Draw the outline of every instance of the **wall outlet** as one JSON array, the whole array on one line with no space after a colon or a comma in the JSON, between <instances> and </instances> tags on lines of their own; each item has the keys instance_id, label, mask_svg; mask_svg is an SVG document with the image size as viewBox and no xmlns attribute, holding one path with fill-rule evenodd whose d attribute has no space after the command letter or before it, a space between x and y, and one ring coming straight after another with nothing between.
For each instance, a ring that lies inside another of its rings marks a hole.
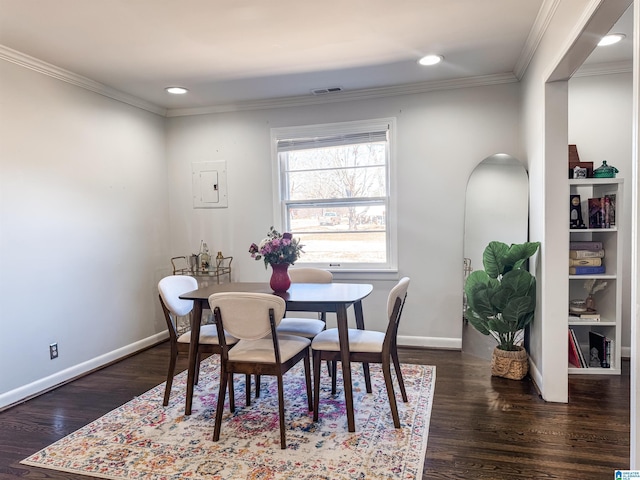
<instances>
[{"instance_id":1,"label":"wall outlet","mask_svg":"<svg viewBox=\"0 0 640 480\"><path fill-rule=\"evenodd\" d=\"M53 343L49 345L50 355L50 359L54 359L58 357L58 345L57 343Z\"/></svg>"}]
</instances>

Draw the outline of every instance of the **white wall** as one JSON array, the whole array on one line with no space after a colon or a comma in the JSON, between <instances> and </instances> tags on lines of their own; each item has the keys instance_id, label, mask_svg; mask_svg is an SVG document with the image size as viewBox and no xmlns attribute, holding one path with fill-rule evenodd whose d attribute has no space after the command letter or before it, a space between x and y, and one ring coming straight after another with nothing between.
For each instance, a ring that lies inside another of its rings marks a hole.
<instances>
[{"instance_id":1,"label":"white wall","mask_svg":"<svg viewBox=\"0 0 640 480\"><path fill-rule=\"evenodd\" d=\"M632 162L631 158L632 146L632 73L625 73L572 78L569 82L569 144L576 144L581 161L593 162L595 168L601 167L603 159L620 170L616 177L625 179L624 196L621 223L624 227L623 248L623 258L627 260L623 263L622 282L622 342L623 356L630 356L631 313L631 232Z\"/></svg>"},{"instance_id":2,"label":"white wall","mask_svg":"<svg viewBox=\"0 0 640 480\"><path fill-rule=\"evenodd\" d=\"M566 247L569 237L562 209L551 210L548 206L554 203L565 206L568 196L565 175L561 175L560 171L548 171L546 158L548 149L555 147L553 139L547 139L545 135L549 128L546 123L554 123L566 139L567 106L562 100L564 86L558 85L555 93L550 85L547 93L546 82L564 53L557 48L563 44L580 15L581 8L573 3L573 10L564 2L556 13L539 46L522 80L523 130L530 180L530 241L541 241L540 252L530 266L537 279L538 289L536 315L531 327L530 344L531 372L544 398L549 401L566 402L568 398L566 325L553 319L566 318L566 299L568 295L566 276ZM548 97L556 93L560 101L556 104ZM567 155L565 146L564 155L559 154L555 157L560 161ZM554 142L568 144L560 138Z\"/></svg>"},{"instance_id":3,"label":"white wall","mask_svg":"<svg viewBox=\"0 0 640 480\"><path fill-rule=\"evenodd\" d=\"M164 269L169 268L167 174L164 152L164 119L149 113L5 61L0 61L0 275L0 407L8 405L157 340L157 334L166 330L158 307L156 284ZM59 359L49 360L49 343L58 342Z\"/></svg>"},{"instance_id":4,"label":"white wall","mask_svg":"<svg viewBox=\"0 0 640 480\"><path fill-rule=\"evenodd\" d=\"M543 398L549 401L566 402L568 398L566 323L556 320L566 317L568 286L566 274L566 250L568 242L568 208L558 208L558 205L566 205L569 193L566 168L568 136L568 79L583 62L595 46L595 39L607 32L627 7L629 0L612 0L605 2L560 2L528 68L522 82L523 117L522 122L531 185L531 240L542 242L541 251L533 265L539 290L536 318L532 326L530 349L532 361L532 373L541 391Z\"/></svg>"},{"instance_id":5,"label":"white wall","mask_svg":"<svg viewBox=\"0 0 640 480\"><path fill-rule=\"evenodd\" d=\"M274 218L272 196L270 128L388 117L397 117L396 165L398 194L399 275L409 275L412 281L400 329L401 343L456 348L461 346L463 274L462 270L465 191L468 178L475 166L489 155L500 152L520 158L522 153L519 140L518 83L322 105L170 118L167 127L167 150L170 178L171 253L176 256L197 251L201 240L207 241L210 249L234 256L234 279L242 281L267 281L268 273L262 264L250 259L248 246L264 237ZM191 162L211 161L226 160L229 196L228 209L193 210L191 198ZM383 329L386 297L394 281L371 275L364 279L374 283L374 293L364 303L366 326Z\"/></svg>"}]
</instances>

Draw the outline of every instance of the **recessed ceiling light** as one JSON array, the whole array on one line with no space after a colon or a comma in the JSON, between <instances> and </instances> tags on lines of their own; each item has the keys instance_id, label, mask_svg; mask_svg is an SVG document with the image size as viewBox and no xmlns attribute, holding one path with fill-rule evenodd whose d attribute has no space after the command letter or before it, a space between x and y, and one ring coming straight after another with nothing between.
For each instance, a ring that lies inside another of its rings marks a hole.
<instances>
[{"instance_id":1,"label":"recessed ceiling light","mask_svg":"<svg viewBox=\"0 0 640 480\"><path fill-rule=\"evenodd\" d=\"M626 34L617 33L616 34L612 34L604 36L600 41L597 46L606 46L611 45L617 43L626 37Z\"/></svg>"},{"instance_id":2,"label":"recessed ceiling light","mask_svg":"<svg viewBox=\"0 0 640 480\"><path fill-rule=\"evenodd\" d=\"M189 91L185 88L181 87L168 87L165 89L168 93L172 94L176 94L178 95L187 93Z\"/></svg>"},{"instance_id":3,"label":"recessed ceiling light","mask_svg":"<svg viewBox=\"0 0 640 480\"><path fill-rule=\"evenodd\" d=\"M431 54L433 55L427 55L418 60L419 65L428 66L435 65L441 62L444 58L442 55L437 55Z\"/></svg>"}]
</instances>

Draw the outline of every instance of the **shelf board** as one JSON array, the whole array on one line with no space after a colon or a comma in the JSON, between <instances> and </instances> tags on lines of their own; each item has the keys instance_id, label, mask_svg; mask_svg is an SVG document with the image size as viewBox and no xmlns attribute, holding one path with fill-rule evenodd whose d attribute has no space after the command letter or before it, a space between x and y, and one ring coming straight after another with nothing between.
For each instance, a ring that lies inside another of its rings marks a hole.
<instances>
[{"instance_id":1,"label":"shelf board","mask_svg":"<svg viewBox=\"0 0 640 480\"><path fill-rule=\"evenodd\" d=\"M618 231L617 226L613 226L615 227L605 228L577 228L569 229L570 234L571 233L589 233L616 232Z\"/></svg>"},{"instance_id":2,"label":"shelf board","mask_svg":"<svg viewBox=\"0 0 640 480\"><path fill-rule=\"evenodd\" d=\"M616 322L606 321L598 321L587 320L583 321L570 321L568 322L569 326L609 326L614 327L616 326Z\"/></svg>"},{"instance_id":3,"label":"shelf board","mask_svg":"<svg viewBox=\"0 0 640 480\"><path fill-rule=\"evenodd\" d=\"M586 179L569 179L569 185L584 185L586 186L593 185L620 184L624 182L622 178L588 178Z\"/></svg>"},{"instance_id":4,"label":"shelf board","mask_svg":"<svg viewBox=\"0 0 640 480\"><path fill-rule=\"evenodd\" d=\"M620 375L621 373L620 368L604 368L590 367L586 368L568 367L568 374L585 375Z\"/></svg>"},{"instance_id":5,"label":"shelf board","mask_svg":"<svg viewBox=\"0 0 640 480\"><path fill-rule=\"evenodd\" d=\"M600 279L607 279L614 280L618 277L617 276L613 274L589 274L573 275L569 274L569 279L589 279L593 278Z\"/></svg>"}]
</instances>

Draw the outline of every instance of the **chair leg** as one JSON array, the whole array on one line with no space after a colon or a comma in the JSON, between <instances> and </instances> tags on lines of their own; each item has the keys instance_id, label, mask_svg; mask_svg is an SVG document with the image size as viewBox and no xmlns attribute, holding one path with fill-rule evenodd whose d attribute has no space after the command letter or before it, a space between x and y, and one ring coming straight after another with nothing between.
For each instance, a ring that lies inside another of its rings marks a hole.
<instances>
[{"instance_id":1,"label":"chair leg","mask_svg":"<svg viewBox=\"0 0 640 480\"><path fill-rule=\"evenodd\" d=\"M163 402L163 406L167 406L169 401L172 385L175 368L178 353L176 349L172 348L167 377Z\"/></svg>"},{"instance_id":2,"label":"chair leg","mask_svg":"<svg viewBox=\"0 0 640 480\"><path fill-rule=\"evenodd\" d=\"M258 374L256 374L255 377L256 386L255 391L256 398L259 398L260 394L260 390L261 376Z\"/></svg>"},{"instance_id":3,"label":"chair leg","mask_svg":"<svg viewBox=\"0 0 640 480\"><path fill-rule=\"evenodd\" d=\"M403 401L404 403L408 402L408 400L401 370L398 355L396 351L391 354L393 361L395 370Z\"/></svg>"},{"instance_id":4,"label":"chair leg","mask_svg":"<svg viewBox=\"0 0 640 480\"><path fill-rule=\"evenodd\" d=\"M313 367L314 371L313 376L314 387L313 400L313 420L314 422L318 421L319 415L318 416L319 406L320 377L320 365L322 361L321 358L320 351L313 351Z\"/></svg>"},{"instance_id":5,"label":"chair leg","mask_svg":"<svg viewBox=\"0 0 640 480\"><path fill-rule=\"evenodd\" d=\"M372 389L370 376L369 365L368 363L364 363L362 364L363 368L363 372L365 380L366 392L368 393L372 393Z\"/></svg>"},{"instance_id":6,"label":"chair leg","mask_svg":"<svg viewBox=\"0 0 640 480\"><path fill-rule=\"evenodd\" d=\"M304 359L305 379L308 401L308 405L309 411L313 411L313 398L312 394L311 375L311 371L310 360L308 352Z\"/></svg>"},{"instance_id":7,"label":"chair leg","mask_svg":"<svg viewBox=\"0 0 640 480\"><path fill-rule=\"evenodd\" d=\"M278 386L278 391L279 413L280 434L281 444L281 449L286 449L285 424L285 419L284 396L283 381L282 372L277 376Z\"/></svg>"},{"instance_id":8,"label":"chair leg","mask_svg":"<svg viewBox=\"0 0 640 480\"><path fill-rule=\"evenodd\" d=\"M215 424L214 428L213 441L218 441L220 436L222 418L224 403L225 399L228 376L224 368L221 368L220 377L220 384L219 389L218 400L216 409Z\"/></svg>"},{"instance_id":9,"label":"chair leg","mask_svg":"<svg viewBox=\"0 0 640 480\"><path fill-rule=\"evenodd\" d=\"M331 377L332 381L332 387L331 391L332 395L335 395L337 391L337 361L332 359L331 363L331 367L332 373Z\"/></svg>"},{"instance_id":10,"label":"chair leg","mask_svg":"<svg viewBox=\"0 0 640 480\"><path fill-rule=\"evenodd\" d=\"M233 413L235 409L235 397L234 382L233 375L230 376L230 381L226 383L228 383L229 402L230 408L230 412Z\"/></svg>"},{"instance_id":11,"label":"chair leg","mask_svg":"<svg viewBox=\"0 0 640 480\"><path fill-rule=\"evenodd\" d=\"M391 365L388 358L382 362L382 368L391 411L393 419L394 427L399 428L401 427L399 417L395 396L391 374Z\"/></svg>"},{"instance_id":12,"label":"chair leg","mask_svg":"<svg viewBox=\"0 0 640 480\"><path fill-rule=\"evenodd\" d=\"M251 377L250 373L245 375L246 393L246 406L250 406L251 404Z\"/></svg>"},{"instance_id":13,"label":"chair leg","mask_svg":"<svg viewBox=\"0 0 640 480\"><path fill-rule=\"evenodd\" d=\"M233 413L235 412L235 391L233 385L234 385L234 381L233 374L229 372L228 376L229 390L229 402L230 412Z\"/></svg>"},{"instance_id":14,"label":"chair leg","mask_svg":"<svg viewBox=\"0 0 640 480\"><path fill-rule=\"evenodd\" d=\"M197 358L196 362L196 366L194 378L194 384L197 385L198 385L199 379L200 363L202 359L201 360L201 355L198 353L196 357Z\"/></svg>"}]
</instances>

